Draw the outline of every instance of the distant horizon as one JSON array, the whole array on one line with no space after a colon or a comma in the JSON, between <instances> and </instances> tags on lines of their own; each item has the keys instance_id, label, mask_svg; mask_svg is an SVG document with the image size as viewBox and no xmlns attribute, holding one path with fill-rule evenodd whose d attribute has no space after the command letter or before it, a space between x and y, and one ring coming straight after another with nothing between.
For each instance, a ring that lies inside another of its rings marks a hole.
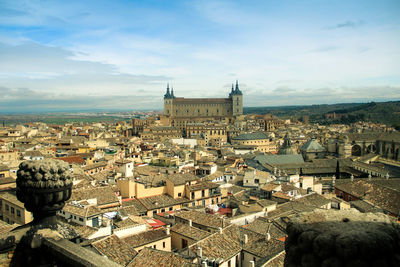
<instances>
[{"instance_id":1,"label":"distant horizon","mask_svg":"<svg viewBox=\"0 0 400 267\"><path fill-rule=\"evenodd\" d=\"M0 111L0 115L26 115L35 114L39 115L44 114L48 115L51 114L61 114L70 113L74 114L79 113L100 113L105 112L103 113L134 112L163 112L163 107L161 108L137 109L129 109L107 108L95 108L91 109L89 108L85 109L73 108L69 109L63 108L62 110L58 109L38 110L18 111L12 112ZM395 102L399 102L400 99L396 100L378 101L372 101L349 102L333 103L307 104L303 105L299 104L287 105L283 105L251 106L244 106L243 109L254 108L270 108L301 107L331 105L343 105L360 104L364 104L374 102L378 103Z\"/></svg>"}]
</instances>

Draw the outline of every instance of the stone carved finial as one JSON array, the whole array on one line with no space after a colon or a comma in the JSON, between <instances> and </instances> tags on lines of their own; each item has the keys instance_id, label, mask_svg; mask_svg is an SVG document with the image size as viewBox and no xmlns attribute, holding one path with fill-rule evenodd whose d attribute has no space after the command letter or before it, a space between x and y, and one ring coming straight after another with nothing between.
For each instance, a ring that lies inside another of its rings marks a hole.
<instances>
[{"instance_id":1,"label":"stone carved finial","mask_svg":"<svg viewBox=\"0 0 400 267\"><path fill-rule=\"evenodd\" d=\"M58 210L62 209L65 203L71 196L72 182L72 178L69 166L66 162L59 160L49 160L33 161L26 161L21 163L18 170L16 183L17 185L17 198L24 203L26 209L33 213L34 219L36 221L48 217L54 216Z\"/></svg>"}]
</instances>

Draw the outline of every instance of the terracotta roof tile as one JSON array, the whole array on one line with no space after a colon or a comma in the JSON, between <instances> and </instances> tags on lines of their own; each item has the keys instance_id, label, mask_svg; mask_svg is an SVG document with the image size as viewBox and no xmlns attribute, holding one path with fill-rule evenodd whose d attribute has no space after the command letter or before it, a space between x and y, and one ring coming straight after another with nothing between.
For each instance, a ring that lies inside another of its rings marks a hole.
<instances>
[{"instance_id":1,"label":"terracotta roof tile","mask_svg":"<svg viewBox=\"0 0 400 267\"><path fill-rule=\"evenodd\" d=\"M107 256L111 260L124 266L130 262L137 254L137 252L127 244L114 235L113 235L103 239L92 243L92 245L96 250L102 254Z\"/></svg>"},{"instance_id":2,"label":"terracotta roof tile","mask_svg":"<svg viewBox=\"0 0 400 267\"><path fill-rule=\"evenodd\" d=\"M168 267L172 266L187 267L194 267L199 265L193 264L190 260L186 259L179 255L174 253L170 252L163 251L150 248L143 248L138 254L127 266L128 267L144 266L149 267Z\"/></svg>"},{"instance_id":3,"label":"terracotta roof tile","mask_svg":"<svg viewBox=\"0 0 400 267\"><path fill-rule=\"evenodd\" d=\"M134 248L138 247L169 237L166 232L163 228L158 228L160 229L145 231L147 232L142 232L131 236L125 237L127 238L121 239L125 242L130 246Z\"/></svg>"}]
</instances>

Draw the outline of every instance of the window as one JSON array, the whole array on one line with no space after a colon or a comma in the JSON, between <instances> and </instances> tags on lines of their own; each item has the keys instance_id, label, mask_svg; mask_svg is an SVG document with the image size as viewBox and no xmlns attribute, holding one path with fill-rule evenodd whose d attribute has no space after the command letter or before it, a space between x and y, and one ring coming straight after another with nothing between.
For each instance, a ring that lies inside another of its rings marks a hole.
<instances>
[{"instance_id":1,"label":"window","mask_svg":"<svg viewBox=\"0 0 400 267\"><path fill-rule=\"evenodd\" d=\"M161 212L165 212L165 211L164 207L162 210L161 208Z\"/></svg>"},{"instance_id":2,"label":"window","mask_svg":"<svg viewBox=\"0 0 400 267\"><path fill-rule=\"evenodd\" d=\"M5 204L5 210L8 211L9 209L9 208L8 204Z\"/></svg>"},{"instance_id":3,"label":"window","mask_svg":"<svg viewBox=\"0 0 400 267\"><path fill-rule=\"evenodd\" d=\"M191 194L191 198L194 199L195 197L195 193L193 191Z\"/></svg>"},{"instance_id":4,"label":"window","mask_svg":"<svg viewBox=\"0 0 400 267\"><path fill-rule=\"evenodd\" d=\"M11 207L11 213L14 214L15 212L15 211L14 207Z\"/></svg>"},{"instance_id":5,"label":"window","mask_svg":"<svg viewBox=\"0 0 400 267\"><path fill-rule=\"evenodd\" d=\"M157 210L155 210L152 212L154 216L155 215L157 214Z\"/></svg>"},{"instance_id":6,"label":"window","mask_svg":"<svg viewBox=\"0 0 400 267\"><path fill-rule=\"evenodd\" d=\"M20 217L21 217L21 211L19 210L17 210L17 216Z\"/></svg>"},{"instance_id":7,"label":"window","mask_svg":"<svg viewBox=\"0 0 400 267\"><path fill-rule=\"evenodd\" d=\"M163 248L167 247L166 246L166 243L164 241L163 243Z\"/></svg>"},{"instance_id":8,"label":"window","mask_svg":"<svg viewBox=\"0 0 400 267\"><path fill-rule=\"evenodd\" d=\"M79 221L83 222L84 221L82 217L79 217Z\"/></svg>"},{"instance_id":9,"label":"window","mask_svg":"<svg viewBox=\"0 0 400 267\"><path fill-rule=\"evenodd\" d=\"M184 239L182 239L182 248L184 248L188 246L188 241Z\"/></svg>"},{"instance_id":10,"label":"window","mask_svg":"<svg viewBox=\"0 0 400 267\"><path fill-rule=\"evenodd\" d=\"M173 207L169 207L169 211L172 211L173 209Z\"/></svg>"},{"instance_id":11,"label":"window","mask_svg":"<svg viewBox=\"0 0 400 267\"><path fill-rule=\"evenodd\" d=\"M255 179L255 183L258 184L259 183L259 179Z\"/></svg>"},{"instance_id":12,"label":"window","mask_svg":"<svg viewBox=\"0 0 400 267\"><path fill-rule=\"evenodd\" d=\"M156 249L156 244L152 247L155 249Z\"/></svg>"},{"instance_id":13,"label":"window","mask_svg":"<svg viewBox=\"0 0 400 267\"><path fill-rule=\"evenodd\" d=\"M202 190L202 197L205 197L205 192L206 191Z\"/></svg>"},{"instance_id":14,"label":"window","mask_svg":"<svg viewBox=\"0 0 400 267\"><path fill-rule=\"evenodd\" d=\"M181 197L182 195L182 193L178 193L178 197Z\"/></svg>"}]
</instances>

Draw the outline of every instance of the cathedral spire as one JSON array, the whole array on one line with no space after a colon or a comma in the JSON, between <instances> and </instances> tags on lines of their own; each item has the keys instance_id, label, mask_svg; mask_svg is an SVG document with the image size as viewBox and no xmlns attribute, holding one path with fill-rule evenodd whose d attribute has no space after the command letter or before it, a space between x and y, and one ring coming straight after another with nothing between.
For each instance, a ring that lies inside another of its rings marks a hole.
<instances>
[{"instance_id":1,"label":"cathedral spire","mask_svg":"<svg viewBox=\"0 0 400 267\"><path fill-rule=\"evenodd\" d=\"M167 83L167 90L165 96L164 94L164 98L170 98L171 96L169 87L169 83Z\"/></svg>"},{"instance_id":2,"label":"cathedral spire","mask_svg":"<svg viewBox=\"0 0 400 267\"><path fill-rule=\"evenodd\" d=\"M175 98L174 93L173 87L171 87L171 97L174 98Z\"/></svg>"},{"instance_id":3,"label":"cathedral spire","mask_svg":"<svg viewBox=\"0 0 400 267\"><path fill-rule=\"evenodd\" d=\"M232 90L231 94L234 95L242 95L242 93L239 88L238 81L237 79L236 81L235 90L233 90L233 84L232 86Z\"/></svg>"}]
</instances>

